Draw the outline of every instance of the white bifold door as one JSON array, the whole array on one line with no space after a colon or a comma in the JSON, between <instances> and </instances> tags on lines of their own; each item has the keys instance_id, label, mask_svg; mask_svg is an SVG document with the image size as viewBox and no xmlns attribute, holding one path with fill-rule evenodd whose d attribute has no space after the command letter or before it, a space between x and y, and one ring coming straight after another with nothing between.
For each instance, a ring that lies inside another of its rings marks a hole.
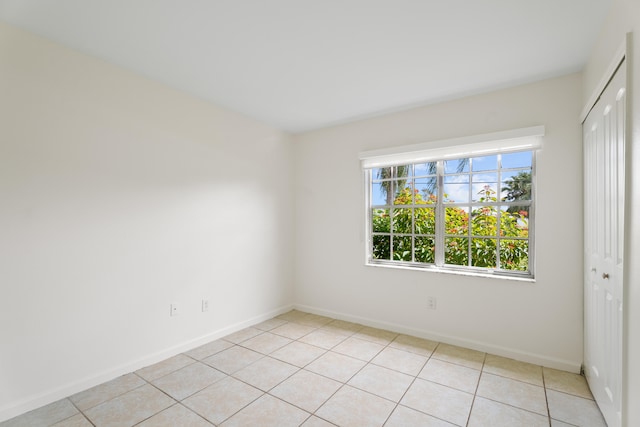
<instances>
[{"instance_id":1,"label":"white bifold door","mask_svg":"<svg viewBox=\"0 0 640 427\"><path fill-rule=\"evenodd\" d=\"M592 392L609 426L614 427L621 425L622 357L623 266L625 181L626 77L626 63L624 60L583 123L585 190L584 200L585 226L584 296L585 300L585 374Z\"/></svg>"}]
</instances>

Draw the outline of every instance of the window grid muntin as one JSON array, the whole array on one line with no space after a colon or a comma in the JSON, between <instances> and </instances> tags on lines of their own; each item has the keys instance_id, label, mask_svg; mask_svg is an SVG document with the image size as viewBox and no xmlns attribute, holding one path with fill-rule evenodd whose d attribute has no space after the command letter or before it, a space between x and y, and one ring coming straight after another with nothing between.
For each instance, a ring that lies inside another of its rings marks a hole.
<instances>
[{"instance_id":1,"label":"window grid muntin","mask_svg":"<svg viewBox=\"0 0 640 427\"><path fill-rule=\"evenodd\" d=\"M391 178L373 178L373 169L368 169L366 174L367 190L367 216L369 236L367 262L378 264L398 266L416 266L422 268L431 266L447 270L475 271L500 275L533 277L534 253L534 239L533 239L535 195L535 151L527 151L531 156L531 166L505 168L501 167L502 154L487 154L481 157L497 155L497 169L474 171L473 162L474 157L469 158L469 165L466 172L444 174L444 160L436 161L436 174L415 174L415 166L424 164L424 161L402 165L399 167L410 167L407 176L400 179L393 173ZM436 189L437 203L426 205L435 209L436 234L415 234L415 210L421 208L426 208L424 204L416 204L415 195L415 181L419 178L436 178ZM374 184L387 181L396 182L404 181L406 186L410 181L411 204L396 204L372 205L373 198L371 192ZM502 196L503 172L530 171L532 193L529 200L520 200L512 202L501 201ZM528 237L500 236L502 208L510 206L528 206ZM501 244L502 240L523 240L528 242L528 271L501 269ZM472 235L472 220L471 216L474 206L490 206L496 208L496 236ZM465 174L469 176L468 183L469 203L444 203L444 176ZM471 247L474 238L493 239L496 245L496 268L474 267L471 251ZM472 202L473 174L496 173L496 202ZM445 234L444 210L449 207L469 207L469 221L466 235ZM446 264L444 254L445 238L466 238L468 242L467 247L467 265ZM434 263L419 262L415 260L416 248L416 238L434 239L435 245ZM411 209L411 233L394 233L393 214L395 209ZM374 209L389 209L390 233L373 232L373 223L371 214ZM397 234L398 238L411 237L411 261L394 260L394 238ZM373 237L379 235L389 236L389 259L377 259L373 257ZM398 166L392 166L394 172ZM450 159L455 161L460 159Z\"/></svg>"}]
</instances>

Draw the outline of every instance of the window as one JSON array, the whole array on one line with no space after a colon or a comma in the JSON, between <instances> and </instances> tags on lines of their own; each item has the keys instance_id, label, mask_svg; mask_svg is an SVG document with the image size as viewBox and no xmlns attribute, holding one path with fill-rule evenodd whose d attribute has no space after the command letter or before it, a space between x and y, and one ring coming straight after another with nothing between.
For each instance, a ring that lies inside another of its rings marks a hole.
<instances>
[{"instance_id":1,"label":"window","mask_svg":"<svg viewBox=\"0 0 640 427\"><path fill-rule=\"evenodd\" d=\"M412 150L384 155L366 153L362 156L367 190L367 263L376 265L403 266L533 278L533 242L535 150L540 144L527 142L522 138L509 138L468 145L456 145L431 149ZM541 128L528 128L528 133L540 133Z\"/></svg>"}]
</instances>

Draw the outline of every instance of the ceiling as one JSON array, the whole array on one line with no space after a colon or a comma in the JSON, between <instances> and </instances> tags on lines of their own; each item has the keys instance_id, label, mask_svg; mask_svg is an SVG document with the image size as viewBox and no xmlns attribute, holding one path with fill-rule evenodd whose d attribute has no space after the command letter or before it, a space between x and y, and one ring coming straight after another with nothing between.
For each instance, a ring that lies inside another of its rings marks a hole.
<instances>
[{"instance_id":1,"label":"ceiling","mask_svg":"<svg viewBox=\"0 0 640 427\"><path fill-rule=\"evenodd\" d=\"M299 132L571 73L583 68L613 0L125 0L0 0L0 20L95 56L204 99L255 118L290 132Z\"/></svg>"}]
</instances>

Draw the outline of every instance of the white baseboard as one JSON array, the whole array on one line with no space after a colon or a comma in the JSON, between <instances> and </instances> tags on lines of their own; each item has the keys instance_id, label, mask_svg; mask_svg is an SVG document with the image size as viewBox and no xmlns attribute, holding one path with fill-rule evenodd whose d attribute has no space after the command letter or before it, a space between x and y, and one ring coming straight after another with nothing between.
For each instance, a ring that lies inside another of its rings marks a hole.
<instances>
[{"instance_id":1,"label":"white baseboard","mask_svg":"<svg viewBox=\"0 0 640 427\"><path fill-rule=\"evenodd\" d=\"M444 343L459 346L500 356L545 367L576 373L580 373L582 362L559 359L539 354L531 353L515 349L484 343L482 342L410 327L394 323L381 321L352 315L300 304L297 304L293 307L298 310L342 320L353 322L372 327L389 330L395 332Z\"/></svg>"},{"instance_id":2,"label":"white baseboard","mask_svg":"<svg viewBox=\"0 0 640 427\"><path fill-rule=\"evenodd\" d=\"M288 305L225 327L200 337L120 365L108 370L61 386L0 407L0 422L4 421L67 397L113 379L185 352L245 328L275 317L292 309L294 305Z\"/></svg>"}]
</instances>

